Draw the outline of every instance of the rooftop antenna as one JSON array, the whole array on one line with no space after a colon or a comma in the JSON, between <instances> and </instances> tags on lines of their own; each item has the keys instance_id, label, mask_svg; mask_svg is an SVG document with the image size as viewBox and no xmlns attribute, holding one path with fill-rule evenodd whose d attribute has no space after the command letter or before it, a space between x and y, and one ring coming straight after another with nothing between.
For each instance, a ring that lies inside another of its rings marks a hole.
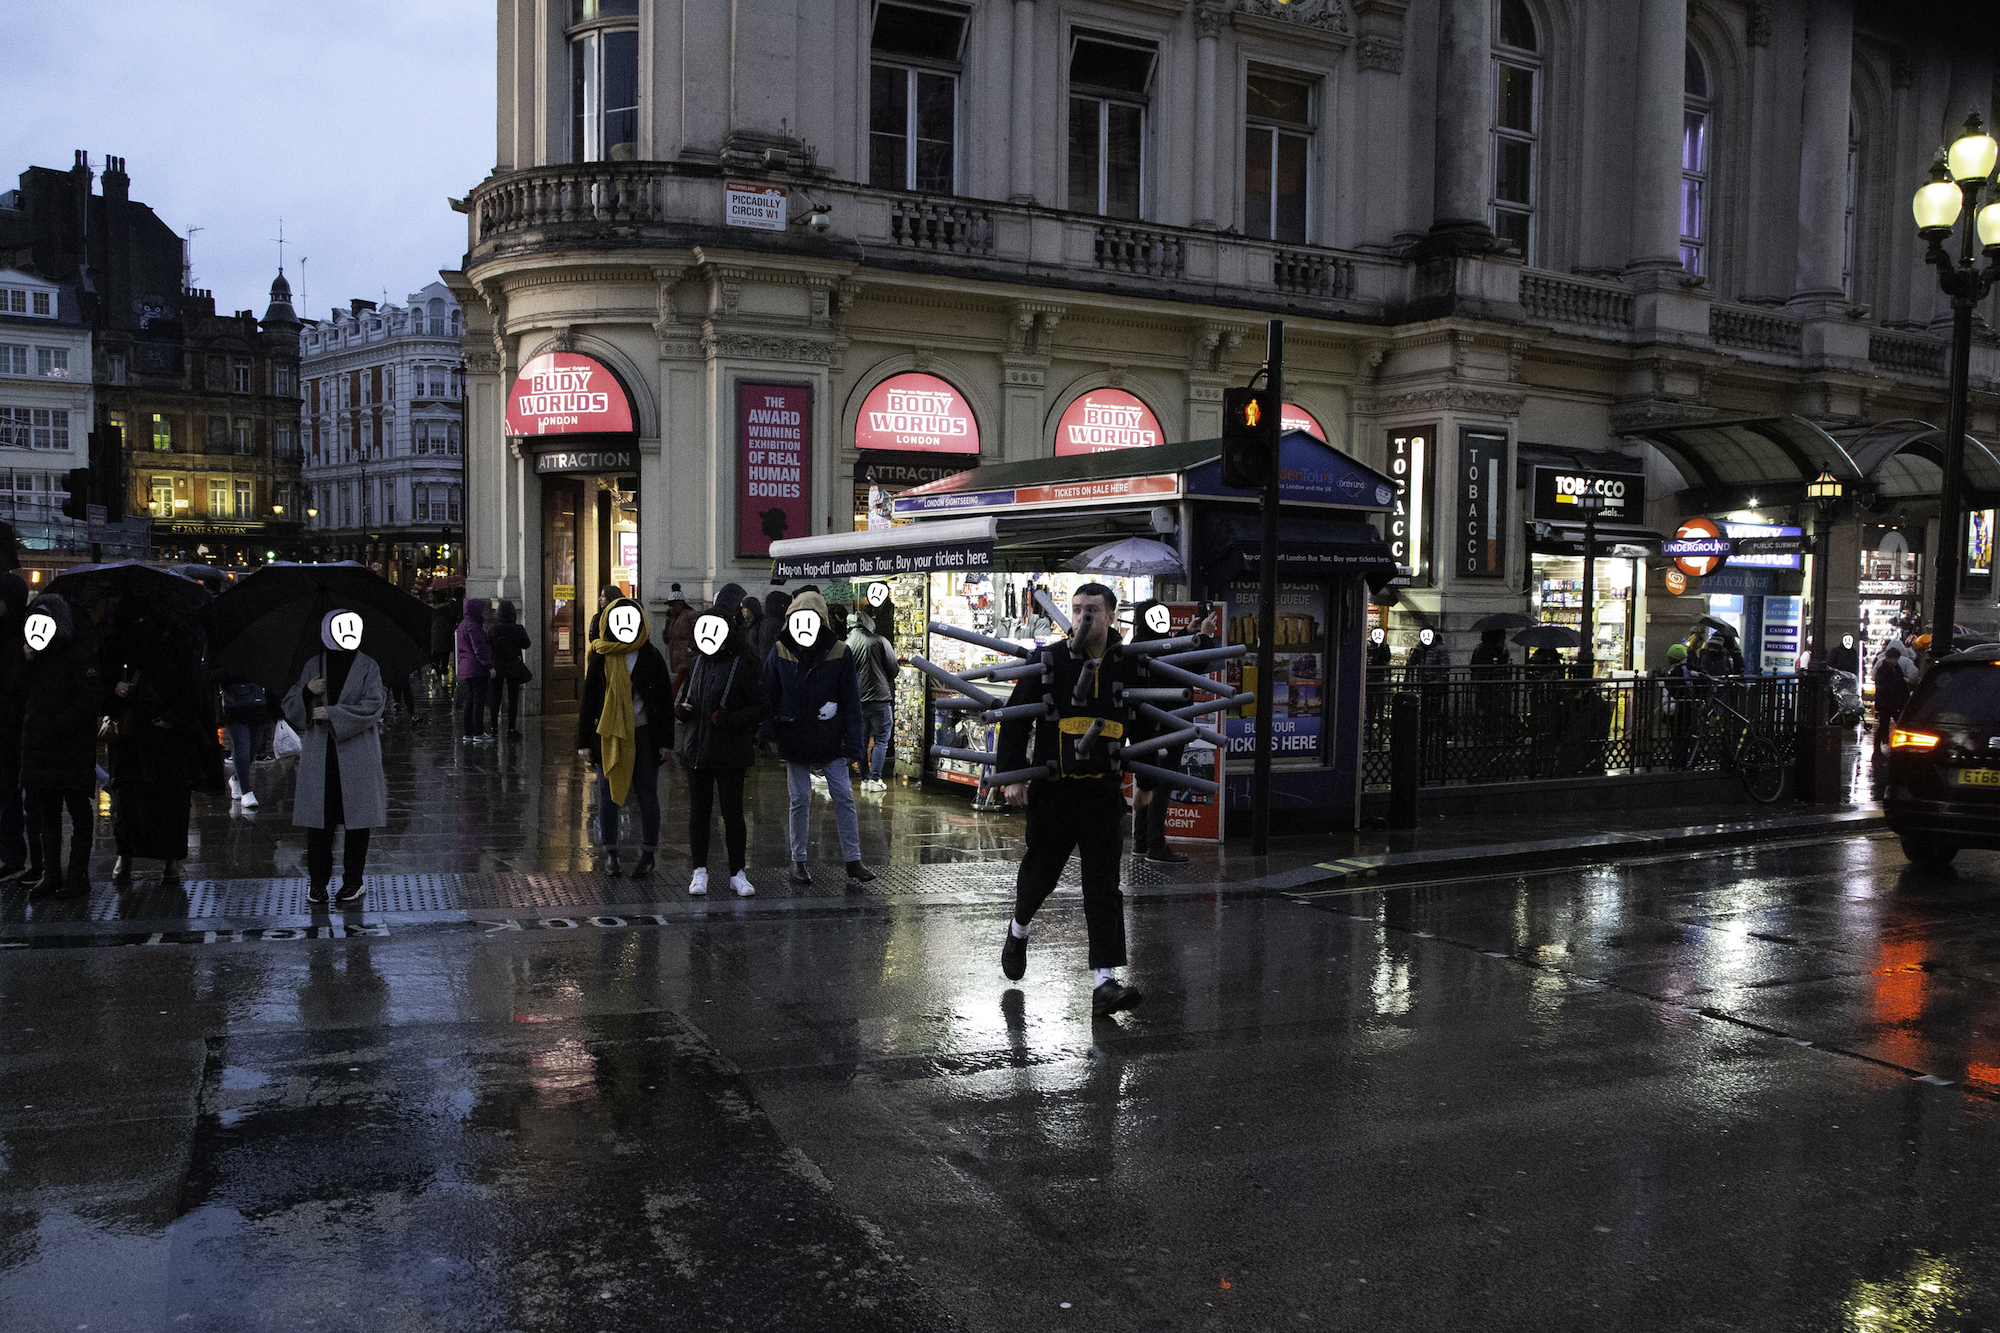
<instances>
[{"instance_id":1,"label":"rooftop antenna","mask_svg":"<svg viewBox=\"0 0 2000 1333\"><path fill-rule=\"evenodd\" d=\"M283 250L284 245L283 228L283 220L281 216L278 220L278 235L276 242L278 249L278 272L282 276L284 271Z\"/></svg>"},{"instance_id":2,"label":"rooftop antenna","mask_svg":"<svg viewBox=\"0 0 2000 1333\"><path fill-rule=\"evenodd\" d=\"M183 279L183 291L192 291L192 265L191 254L192 240L194 233L207 228L200 226L189 226L187 230L187 235L184 240Z\"/></svg>"},{"instance_id":3,"label":"rooftop antenna","mask_svg":"<svg viewBox=\"0 0 2000 1333\"><path fill-rule=\"evenodd\" d=\"M311 309L308 303L306 286L308 257L302 256L299 261L301 269L301 277L299 299L296 308L301 311L307 311Z\"/></svg>"}]
</instances>

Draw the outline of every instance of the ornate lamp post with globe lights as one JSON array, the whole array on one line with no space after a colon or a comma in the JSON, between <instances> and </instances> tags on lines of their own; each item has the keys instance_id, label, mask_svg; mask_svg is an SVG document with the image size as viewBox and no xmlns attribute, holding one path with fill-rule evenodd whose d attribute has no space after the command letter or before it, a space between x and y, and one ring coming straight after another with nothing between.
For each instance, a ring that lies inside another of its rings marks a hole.
<instances>
[{"instance_id":1,"label":"ornate lamp post with globe lights","mask_svg":"<svg viewBox=\"0 0 2000 1333\"><path fill-rule=\"evenodd\" d=\"M1920 234L1927 242L1926 261L1938 269L1941 287L1951 300L1953 320L1939 523L1940 552L1937 559L1931 631L1940 657L1948 654L1955 627L1955 600L1963 549L1963 471L1972 317L1975 308L2000 276L2000 201L1980 207L1980 196L1992 182L2000 149L1975 112L1967 117L1963 133L1932 168L1931 179L1915 193L1913 210ZM1960 235L1959 253L1955 261L1945 248L1963 214L1972 214ZM1983 269L1975 266L1973 252L1974 231L1989 261Z\"/></svg>"}]
</instances>

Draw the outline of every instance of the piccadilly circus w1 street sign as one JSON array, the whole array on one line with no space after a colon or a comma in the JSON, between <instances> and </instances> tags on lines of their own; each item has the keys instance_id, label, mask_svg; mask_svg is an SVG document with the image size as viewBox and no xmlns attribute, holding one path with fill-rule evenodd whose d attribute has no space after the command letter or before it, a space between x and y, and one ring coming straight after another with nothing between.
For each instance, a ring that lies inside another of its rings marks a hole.
<instances>
[{"instance_id":1,"label":"piccadilly circus w1 street sign","mask_svg":"<svg viewBox=\"0 0 2000 1333\"><path fill-rule=\"evenodd\" d=\"M1673 539L1662 544L1662 553L1674 557L1676 567L1691 578L1713 574L1725 564L1731 551L1731 542L1709 519L1697 517L1683 521L1677 529Z\"/></svg>"}]
</instances>

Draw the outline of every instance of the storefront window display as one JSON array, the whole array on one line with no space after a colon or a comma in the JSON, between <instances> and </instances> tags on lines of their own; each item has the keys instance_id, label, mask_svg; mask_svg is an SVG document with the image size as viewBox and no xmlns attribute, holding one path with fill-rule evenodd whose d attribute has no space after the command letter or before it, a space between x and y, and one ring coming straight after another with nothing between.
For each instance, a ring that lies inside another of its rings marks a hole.
<instances>
[{"instance_id":1,"label":"storefront window display","mask_svg":"<svg viewBox=\"0 0 2000 1333\"><path fill-rule=\"evenodd\" d=\"M1902 536L1891 529L1865 534L1865 543L1876 547L1861 551L1857 591L1864 688L1872 689L1872 665L1892 638L1913 636L1924 617L1921 602L1923 586L1922 554L1906 549Z\"/></svg>"},{"instance_id":2,"label":"storefront window display","mask_svg":"<svg viewBox=\"0 0 2000 1333\"><path fill-rule=\"evenodd\" d=\"M1644 621L1635 596L1640 562L1630 559L1600 558L1594 562L1593 650L1596 667L1607 670L1631 670L1643 656L1645 644L1636 630ZM1540 621L1581 631L1584 590L1584 560L1580 557L1534 555L1531 585L1531 613Z\"/></svg>"},{"instance_id":3,"label":"storefront window display","mask_svg":"<svg viewBox=\"0 0 2000 1333\"><path fill-rule=\"evenodd\" d=\"M1273 669L1273 752L1276 760L1321 763L1323 749L1322 722L1328 625L1325 584L1283 581L1278 586ZM1248 645L1253 651L1229 667L1228 684L1239 693L1256 692L1259 583L1241 579L1229 584L1225 643ZM1255 747L1255 705L1244 705L1224 715L1231 760L1248 760Z\"/></svg>"}]
</instances>

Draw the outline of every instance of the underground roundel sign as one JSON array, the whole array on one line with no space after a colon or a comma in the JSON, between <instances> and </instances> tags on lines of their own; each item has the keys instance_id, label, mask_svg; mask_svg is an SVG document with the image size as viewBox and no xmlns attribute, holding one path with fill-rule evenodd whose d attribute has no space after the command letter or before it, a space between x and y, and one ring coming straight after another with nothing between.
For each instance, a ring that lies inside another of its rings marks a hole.
<instances>
[{"instance_id":1,"label":"underground roundel sign","mask_svg":"<svg viewBox=\"0 0 2000 1333\"><path fill-rule=\"evenodd\" d=\"M511 436L626 433L634 431L632 409L624 391L610 371L591 357L567 351L539 354L523 366L508 396L504 430Z\"/></svg>"},{"instance_id":2,"label":"underground roundel sign","mask_svg":"<svg viewBox=\"0 0 2000 1333\"><path fill-rule=\"evenodd\" d=\"M1706 518L1697 517L1683 521L1676 531L1674 543L1677 547L1684 544L1698 549L1688 553L1676 553L1675 565L1686 576L1699 577L1714 573L1727 561L1728 541L1715 524Z\"/></svg>"}]
</instances>

